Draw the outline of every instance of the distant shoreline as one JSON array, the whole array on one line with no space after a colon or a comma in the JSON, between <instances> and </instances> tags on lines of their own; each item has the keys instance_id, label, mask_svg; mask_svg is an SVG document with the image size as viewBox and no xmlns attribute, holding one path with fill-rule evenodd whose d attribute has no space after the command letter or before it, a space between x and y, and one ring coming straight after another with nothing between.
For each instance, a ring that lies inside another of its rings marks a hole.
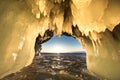
<instances>
[{"instance_id":1,"label":"distant shoreline","mask_svg":"<svg viewBox=\"0 0 120 80\"><path fill-rule=\"evenodd\" d=\"M40 55L45 56L79 56L86 57L86 53L84 52L75 52L63 53L53 53L43 52L45 53L41 52Z\"/></svg>"},{"instance_id":2,"label":"distant shoreline","mask_svg":"<svg viewBox=\"0 0 120 80\"><path fill-rule=\"evenodd\" d=\"M81 51L79 52L62 52L58 53L50 52L42 52L39 54L45 54L43 53L52 54L69 54L70 53L71 54L76 53L80 54L78 53L82 53L86 54L86 52L85 51Z\"/></svg>"}]
</instances>

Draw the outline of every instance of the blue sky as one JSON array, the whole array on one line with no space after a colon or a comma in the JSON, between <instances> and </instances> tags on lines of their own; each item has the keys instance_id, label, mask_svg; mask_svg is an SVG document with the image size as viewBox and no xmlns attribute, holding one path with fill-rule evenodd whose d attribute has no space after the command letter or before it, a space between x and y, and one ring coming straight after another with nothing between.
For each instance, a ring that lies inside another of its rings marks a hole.
<instances>
[{"instance_id":1,"label":"blue sky","mask_svg":"<svg viewBox=\"0 0 120 80\"><path fill-rule=\"evenodd\" d=\"M48 41L42 44L42 51L40 52L51 52L55 53L66 52L74 52L83 51L83 49L81 43L76 40L75 38L63 35L61 37L55 36L53 37Z\"/></svg>"}]
</instances>

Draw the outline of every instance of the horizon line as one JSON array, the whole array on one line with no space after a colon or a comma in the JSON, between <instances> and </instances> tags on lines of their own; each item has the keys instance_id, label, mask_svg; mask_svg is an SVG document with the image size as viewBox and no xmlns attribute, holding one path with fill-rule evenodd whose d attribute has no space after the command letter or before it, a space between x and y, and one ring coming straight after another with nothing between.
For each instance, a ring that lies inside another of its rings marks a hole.
<instances>
[{"instance_id":1,"label":"horizon line","mask_svg":"<svg viewBox=\"0 0 120 80\"><path fill-rule=\"evenodd\" d=\"M86 53L86 51L74 51L72 52L58 52L60 53L54 52L39 52L42 53L57 53L55 54L64 53L79 53L83 52Z\"/></svg>"}]
</instances>

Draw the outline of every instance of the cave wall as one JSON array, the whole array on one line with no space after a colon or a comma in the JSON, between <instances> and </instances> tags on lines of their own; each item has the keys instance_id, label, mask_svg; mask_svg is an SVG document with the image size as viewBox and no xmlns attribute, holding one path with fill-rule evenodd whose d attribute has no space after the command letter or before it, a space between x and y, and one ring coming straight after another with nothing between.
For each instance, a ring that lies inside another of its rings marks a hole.
<instances>
[{"instance_id":1,"label":"cave wall","mask_svg":"<svg viewBox=\"0 0 120 80\"><path fill-rule=\"evenodd\" d=\"M110 31L107 29L106 28L105 32L97 33L95 31L94 36L92 32L92 34L90 38L90 39L89 39L83 38L84 43L83 41L84 44L85 42L85 48L87 52L87 68L94 73L96 74L94 75L96 75L109 80L109 79L112 80L118 80L120 79L119 75L120 71L120 55L119 57L120 51L120 38L119 40L120 35L115 37L114 35L115 33ZM113 31L115 30L115 32L119 32L115 35L120 34L120 31L117 29L119 28L113 30ZM92 37L99 37L99 39L94 39L96 40L91 39ZM116 26L119 27L120 29L120 26Z\"/></svg>"},{"instance_id":2,"label":"cave wall","mask_svg":"<svg viewBox=\"0 0 120 80\"><path fill-rule=\"evenodd\" d=\"M74 37L80 41L85 49L87 50L87 65L88 69L96 75L105 78L113 80L119 80L120 68L119 70L120 65L119 61L120 61L119 55L120 51L120 29L119 25L120 21L120 9L119 11L120 5L120 1L118 0L1 0L0 5L0 65L1 63L0 70L0 78L4 77L4 76L17 71L31 63L35 53L34 49L38 49L34 47L36 39L39 33L40 37L41 35L41 40L40 44L50 39L52 36L57 35L61 36L64 32Z\"/></svg>"},{"instance_id":3,"label":"cave wall","mask_svg":"<svg viewBox=\"0 0 120 80\"><path fill-rule=\"evenodd\" d=\"M35 40L38 34L38 31L41 29L37 26L38 24L35 19L34 16L32 16L31 12L26 5L25 2L20 1L16 0L3 0L1 1L0 2L0 78L4 76L17 71L23 67L29 65L31 63L34 56L34 48Z\"/></svg>"},{"instance_id":4,"label":"cave wall","mask_svg":"<svg viewBox=\"0 0 120 80\"><path fill-rule=\"evenodd\" d=\"M77 37L75 38L78 39L82 44L82 46L86 49L87 57L86 55L87 59L87 67L92 73L101 78L111 80L118 80L120 79L119 75L120 71L120 43L120 25L118 25L112 30L114 31L111 31L107 29L106 28L105 32L99 32L101 33L94 32L89 34L89 36L82 36L82 35L77 26L73 28L73 36Z\"/></svg>"}]
</instances>

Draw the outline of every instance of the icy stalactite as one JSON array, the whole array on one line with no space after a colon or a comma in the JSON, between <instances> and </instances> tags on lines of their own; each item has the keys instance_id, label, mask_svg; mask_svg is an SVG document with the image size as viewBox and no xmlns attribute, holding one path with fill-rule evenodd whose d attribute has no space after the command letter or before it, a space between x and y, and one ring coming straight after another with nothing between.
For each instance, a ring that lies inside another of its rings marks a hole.
<instances>
[{"instance_id":1,"label":"icy stalactite","mask_svg":"<svg viewBox=\"0 0 120 80\"><path fill-rule=\"evenodd\" d=\"M63 33L61 32L66 32L66 31L71 34L72 34L71 25L72 27L72 16L70 6L70 0L35 0L34 3L32 3L28 0L25 1L29 4L27 5L31 5L33 14L36 16L38 16L37 18L41 20L39 21L42 22L43 25L40 26L42 26L50 28L53 30L54 30L54 31L56 35L60 35ZM44 25L44 21L40 21L42 20L40 19L45 19L50 20L45 24L50 24L45 26ZM40 14L40 18L39 15L39 13ZM41 35L43 35L42 33Z\"/></svg>"},{"instance_id":2,"label":"icy stalactite","mask_svg":"<svg viewBox=\"0 0 120 80\"><path fill-rule=\"evenodd\" d=\"M77 0L76 1L76 3L74 0L72 5L71 3L71 7L73 18L73 24L77 24L82 33L85 33L87 36L89 33L90 32L94 32L92 31L100 32L104 32L106 28L107 28L112 31L112 30L116 24L118 24L120 20L120 14L116 14L119 13L118 7L119 8L120 6L118 5L120 2L118 0L114 1L110 0L84 0L87 2L83 2L87 4L83 4L82 0L78 0L77 2ZM80 8L79 5L82 5Z\"/></svg>"},{"instance_id":3,"label":"icy stalactite","mask_svg":"<svg viewBox=\"0 0 120 80\"><path fill-rule=\"evenodd\" d=\"M35 2L31 3L30 1L32 0L26 0L28 3L28 4L32 6L32 10L35 15L38 16L39 20L41 18L47 17L46 16L52 21L48 24L56 24L57 30L60 35L63 29L63 31L68 31L68 33L70 33L72 32L66 29L70 29L70 25L72 26L73 23L74 27L76 24L79 28L79 29L83 34L88 35L90 31L91 32L95 31L98 32L103 32L107 29L109 29L111 31L113 30L114 26L120 22L120 9L119 11L120 4L119 6L120 1L118 0L113 1L111 0L33 0ZM67 24L65 26L69 27L67 28L61 28L60 25L63 26L65 25L63 24ZM58 21L55 20L58 16L59 20L59 24ZM70 13L70 15L65 15L66 13ZM69 20L66 21L66 16ZM67 8L67 12L66 10ZM70 24L71 22L72 24Z\"/></svg>"},{"instance_id":4,"label":"icy stalactite","mask_svg":"<svg viewBox=\"0 0 120 80\"><path fill-rule=\"evenodd\" d=\"M63 13L59 14L61 15L56 16L53 22L53 24L57 26L57 34L60 35L62 34L63 20L64 20L63 17Z\"/></svg>"}]
</instances>

